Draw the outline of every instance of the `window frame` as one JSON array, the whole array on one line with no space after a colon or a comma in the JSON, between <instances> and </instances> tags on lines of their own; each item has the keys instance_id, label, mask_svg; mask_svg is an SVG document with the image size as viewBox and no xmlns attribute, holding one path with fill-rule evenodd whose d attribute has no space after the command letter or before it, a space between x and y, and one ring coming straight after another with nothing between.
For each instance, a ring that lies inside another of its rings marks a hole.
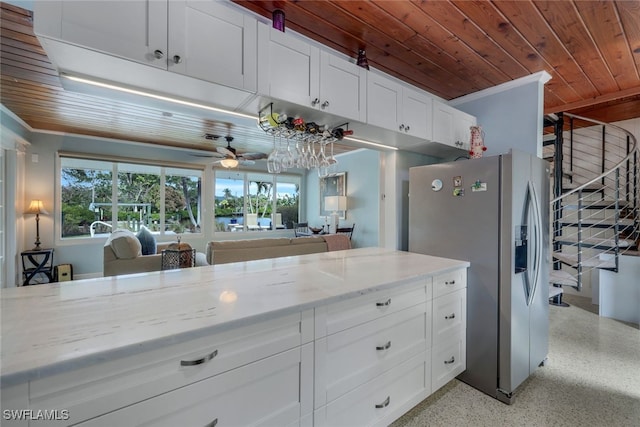
<instances>
[{"instance_id":1,"label":"window frame","mask_svg":"<svg viewBox=\"0 0 640 427\"><path fill-rule=\"evenodd\" d=\"M205 208L204 200L208 186L206 182L207 178L206 165L200 164L185 164L172 162L148 161L123 157L92 155L87 153L64 152L60 151L56 153L55 186L55 211L53 217L54 245L59 246L66 246L88 244L93 244L106 241L107 237L62 237L62 168L63 158L71 158L83 161L103 161L112 163L112 185L111 194L112 200L118 200L118 180L119 164L150 166L160 168L160 184L159 193L161 198L160 209L160 231L157 235L158 241L175 240L175 234L165 234L165 188L166 182L165 177L168 170L174 169L190 170L199 175L202 184L200 189L201 199L199 216L201 223L205 223L209 214ZM117 223L118 213L118 201L113 205L111 223ZM205 236L206 228L201 226L199 233L193 233L194 236L201 237Z\"/></svg>"}]
</instances>

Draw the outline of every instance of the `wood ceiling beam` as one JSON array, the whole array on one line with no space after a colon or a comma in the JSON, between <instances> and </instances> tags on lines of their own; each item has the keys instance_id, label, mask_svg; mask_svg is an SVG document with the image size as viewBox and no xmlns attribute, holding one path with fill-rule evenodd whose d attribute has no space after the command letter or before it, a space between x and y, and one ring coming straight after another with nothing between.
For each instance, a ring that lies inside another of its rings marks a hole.
<instances>
[{"instance_id":1,"label":"wood ceiling beam","mask_svg":"<svg viewBox=\"0 0 640 427\"><path fill-rule=\"evenodd\" d=\"M633 96L640 95L640 86L623 90L616 92L603 95L571 103L546 107L544 109L544 114L563 112L567 112L582 108L613 101Z\"/></svg>"}]
</instances>

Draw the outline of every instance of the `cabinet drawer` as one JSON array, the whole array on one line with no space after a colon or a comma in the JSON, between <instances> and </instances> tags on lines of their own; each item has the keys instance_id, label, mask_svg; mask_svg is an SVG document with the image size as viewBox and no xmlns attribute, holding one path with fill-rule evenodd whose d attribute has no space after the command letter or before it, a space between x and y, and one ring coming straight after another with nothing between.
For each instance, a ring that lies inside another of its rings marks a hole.
<instances>
[{"instance_id":1,"label":"cabinet drawer","mask_svg":"<svg viewBox=\"0 0 640 427\"><path fill-rule=\"evenodd\" d=\"M466 369L466 336L463 332L452 337L447 341L437 346L433 346L432 369L432 390L435 391L443 386Z\"/></svg>"},{"instance_id":2,"label":"cabinet drawer","mask_svg":"<svg viewBox=\"0 0 640 427\"><path fill-rule=\"evenodd\" d=\"M221 426L272 425L286 426L293 423L300 418L300 377L301 349L297 348L227 372L156 397L152 398L80 424L84 427L133 425L140 426L213 426L217 424Z\"/></svg>"},{"instance_id":3,"label":"cabinet drawer","mask_svg":"<svg viewBox=\"0 0 640 427\"><path fill-rule=\"evenodd\" d=\"M433 300L433 345L435 346L447 340L452 336L461 332L466 328L466 289L462 289L455 292L447 294Z\"/></svg>"},{"instance_id":4,"label":"cabinet drawer","mask_svg":"<svg viewBox=\"0 0 640 427\"><path fill-rule=\"evenodd\" d=\"M317 340L315 350L316 381L315 386L315 407L317 408L333 400L419 353L423 353L430 345L430 326L431 319L429 305L423 303L341 332Z\"/></svg>"},{"instance_id":5,"label":"cabinet drawer","mask_svg":"<svg viewBox=\"0 0 640 427\"><path fill-rule=\"evenodd\" d=\"M403 286L399 289L393 289L376 292L372 294L347 300L315 309L316 338L332 334L355 326L402 310L420 303L424 303L427 299L427 294L431 287L427 285L428 280L424 279L412 285Z\"/></svg>"},{"instance_id":6,"label":"cabinet drawer","mask_svg":"<svg viewBox=\"0 0 640 427\"><path fill-rule=\"evenodd\" d=\"M302 319L307 317L298 313L244 327L240 327L181 343L168 345L157 349L107 361L30 382L30 409L64 408L69 410L70 420L64 423L56 424L48 421L45 425L65 425L85 420L233 369L301 345L302 341Z\"/></svg>"},{"instance_id":7,"label":"cabinet drawer","mask_svg":"<svg viewBox=\"0 0 640 427\"><path fill-rule=\"evenodd\" d=\"M456 270L433 277L433 298L437 298L441 296L461 289L466 288L466 269Z\"/></svg>"},{"instance_id":8,"label":"cabinet drawer","mask_svg":"<svg viewBox=\"0 0 640 427\"><path fill-rule=\"evenodd\" d=\"M327 426L335 427L340 426L350 427L357 426L387 425L430 393L428 356L426 352L412 358L332 402L314 412L314 426L318 427Z\"/></svg>"}]
</instances>

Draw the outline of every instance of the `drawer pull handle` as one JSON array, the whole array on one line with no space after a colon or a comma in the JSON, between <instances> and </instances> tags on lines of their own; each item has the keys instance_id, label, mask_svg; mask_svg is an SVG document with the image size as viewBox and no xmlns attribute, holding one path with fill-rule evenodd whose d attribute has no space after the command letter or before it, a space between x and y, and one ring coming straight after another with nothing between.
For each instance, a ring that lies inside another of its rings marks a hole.
<instances>
[{"instance_id":1,"label":"drawer pull handle","mask_svg":"<svg viewBox=\"0 0 640 427\"><path fill-rule=\"evenodd\" d=\"M453 364L455 362L455 358L453 355L449 360L445 360L444 363L445 364Z\"/></svg>"},{"instance_id":2,"label":"drawer pull handle","mask_svg":"<svg viewBox=\"0 0 640 427\"><path fill-rule=\"evenodd\" d=\"M390 297L388 300L382 303L380 302L376 303L377 308L378 307L389 306L391 302L391 301Z\"/></svg>"},{"instance_id":3,"label":"drawer pull handle","mask_svg":"<svg viewBox=\"0 0 640 427\"><path fill-rule=\"evenodd\" d=\"M452 315L445 316L445 319L449 320L450 319L454 319L455 317L455 313L450 314Z\"/></svg>"},{"instance_id":4,"label":"drawer pull handle","mask_svg":"<svg viewBox=\"0 0 640 427\"><path fill-rule=\"evenodd\" d=\"M218 422L218 418L215 418L212 422L208 423L205 427L213 427L217 426Z\"/></svg>"},{"instance_id":5,"label":"drawer pull handle","mask_svg":"<svg viewBox=\"0 0 640 427\"><path fill-rule=\"evenodd\" d=\"M217 356L218 352L218 350L214 350L214 351L208 354L201 358L193 360L181 360L180 364L182 365L180 366L193 366L203 364L211 360ZM217 420L213 420L216 421L217 423Z\"/></svg>"},{"instance_id":6,"label":"drawer pull handle","mask_svg":"<svg viewBox=\"0 0 640 427\"><path fill-rule=\"evenodd\" d=\"M380 404L376 404L375 407L377 409L379 409L387 407L390 403L390 396L388 396L385 400L385 401Z\"/></svg>"},{"instance_id":7,"label":"drawer pull handle","mask_svg":"<svg viewBox=\"0 0 640 427\"><path fill-rule=\"evenodd\" d=\"M389 341L383 346L376 346L376 350L380 351L384 350L388 350L391 346L391 341Z\"/></svg>"},{"instance_id":8,"label":"drawer pull handle","mask_svg":"<svg viewBox=\"0 0 640 427\"><path fill-rule=\"evenodd\" d=\"M451 280L453 281L445 281L445 285L455 285L455 280Z\"/></svg>"}]
</instances>

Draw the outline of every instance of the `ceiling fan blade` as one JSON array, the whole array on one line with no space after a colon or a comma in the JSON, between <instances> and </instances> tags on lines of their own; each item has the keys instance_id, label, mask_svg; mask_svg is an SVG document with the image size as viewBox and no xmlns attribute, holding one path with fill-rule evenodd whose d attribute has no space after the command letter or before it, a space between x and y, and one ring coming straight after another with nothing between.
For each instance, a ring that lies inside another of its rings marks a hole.
<instances>
[{"instance_id":1,"label":"ceiling fan blade","mask_svg":"<svg viewBox=\"0 0 640 427\"><path fill-rule=\"evenodd\" d=\"M204 154L206 153L199 154L201 153L190 153L191 156L205 158L223 158L225 157L221 154L216 152L211 152L211 153Z\"/></svg>"},{"instance_id":2,"label":"ceiling fan blade","mask_svg":"<svg viewBox=\"0 0 640 427\"><path fill-rule=\"evenodd\" d=\"M218 152L219 153L231 158L236 158L236 157L235 153L234 153L226 147L217 147L216 149Z\"/></svg>"},{"instance_id":3,"label":"ceiling fan blade","mask_svg":"<svg viewBox=\"0 0 640 427\"><path fill-rule=\"evenodd\" d=\"M238 155L238 157L243 159L246 160L258 160L263 159L268 157L265 153L254 152L252 153L243 153Z\"/></svg>"}]
</instances>

